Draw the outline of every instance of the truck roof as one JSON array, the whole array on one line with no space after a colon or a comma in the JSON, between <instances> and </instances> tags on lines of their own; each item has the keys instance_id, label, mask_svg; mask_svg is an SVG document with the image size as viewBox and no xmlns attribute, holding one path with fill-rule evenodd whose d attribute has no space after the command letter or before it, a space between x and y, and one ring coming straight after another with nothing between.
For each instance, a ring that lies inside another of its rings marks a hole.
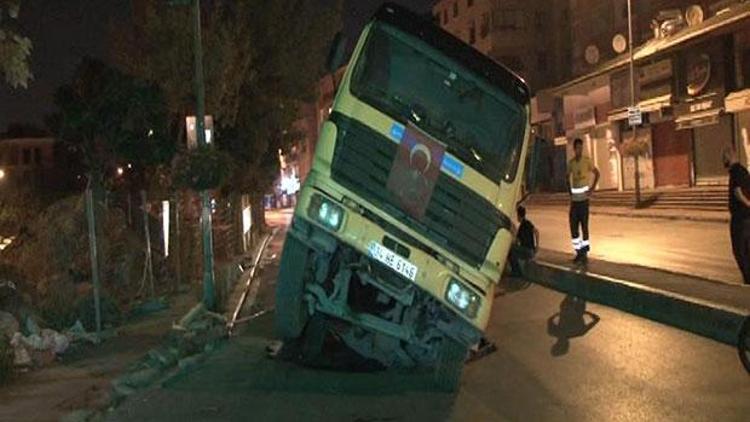
<instances>
[{"instance_id":1,"label":"truck roof","mask_svg":"<svg viewBox=\"0 0 750 422\"><path fill-rule=\"evenodd\" d=\"M530 90L524 79L500 63L481 53L446 31L408 9L393 3L385 3L376 13L373 19L384 22L421 39L471 70L483 76L490 82L499 87L512 98L524 105L528 104L530 100Z\"/></svg>"}]
</instances>

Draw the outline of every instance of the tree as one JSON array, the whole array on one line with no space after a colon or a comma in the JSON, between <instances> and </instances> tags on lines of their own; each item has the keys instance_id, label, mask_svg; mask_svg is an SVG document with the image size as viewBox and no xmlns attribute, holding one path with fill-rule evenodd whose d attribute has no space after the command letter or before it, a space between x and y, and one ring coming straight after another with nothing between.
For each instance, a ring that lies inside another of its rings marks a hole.
<instances>
[{"instance_id":1,"label":"tree","mask_svg":"<svg viewBox=\"0 0 750 422\"><path fill-rule=\"evenodd\" d=\"M14 26L18 18L20 9L20 0L0 0L0 72L3 76L5 81L12 87L22 87L26 88L33 76L30 69L29 61L32 48L32 44L30 39L20 34Z\"/></svg>"},{"instance_id":2,"label":"tree","mask_svg":"<svg viewBox=\"0 0 750 422\"><path fill-rule=\"evenodd\" d=\"M55 96L55 103L59 110L51 120L58 137L81 156L83 164L89 174L90 183L95 190L99 190L117 165L127 161L139 171L143 180L147 171L169 163L174 153L174 144L167 136L166 105L158 88L120 72L95 59L85 58L79 66L71 83L59 88Z\"/></svg>"},{"instance_id":3,"label":"tree","mask_svg":"<svg viewBox=\"0 0 750 422\"><path fill-rule=\"evenodd\" d=\"M135 19L133 26L121 26L113 30L114 52L115 63L123 72L158 85L164 93L169 110L171 135L180 140L184 134L185 116L193 114L195 105L193 78L194 72L191 12L189 7L175 7L162 0L147 0L143 15ZM206 85L206 110L216 121L231 125L235 121L242 84L249 75L251 57L249 53L251 42L247 28L241 25L238 17L250 13L251 5L246 2L205 2L203 18L204 66Z\"/></svg>"},{"instance_id":4,"label":"tree","mask_svg":"<svg viewBox=\"0 0 750 422\"><path fill-rule=\"evenodd\" d=\"M251 28L250 37L254 40L251 73L243 84L236 127L236 135L221 147L227 149L236 162L234 175L230 179L229 190L252 193L253 199L253 209L259 211L255 216L256 228L263 229L262 195L269 190L278 173L278 150L286 150L300 136L291 128L299 115L298 110L301 102L316 100L318 83L323 73L325 59L329 44L340 25L340 2L329 8L321 8L319 3L311 0L278 0L244 17L246 27Z\"/></svg>"},{"instance_id":5,"label":"tree","mask_svg":"<svg viewBox=\"0 0 750 422\"><path fill-rule=\"evenodd\" d=\"M261 210L262 194L269 189L278 172L277 150L286 148L296 137L291 128L298 115L297 111L299 102L314 99L329 42L340 25L340 1L331 7L321 7L320 3L312 0L280 0L266 3L261 8L248 2L215 1L203 3L204 11L203 32L207 109L221 128L216 137L218 147L232 157L233 173L223 192L254 193L254 210ZM114 31L117 63L124 71L158 84L167 97L172 123L173 136L179 139L184 132L184 117L192 113L194 102L193 96L190 16L188 8L171 8L164 1L152 0L146 4L145 11L130 30L119 28Z\"/></svg>"}]
</instances>

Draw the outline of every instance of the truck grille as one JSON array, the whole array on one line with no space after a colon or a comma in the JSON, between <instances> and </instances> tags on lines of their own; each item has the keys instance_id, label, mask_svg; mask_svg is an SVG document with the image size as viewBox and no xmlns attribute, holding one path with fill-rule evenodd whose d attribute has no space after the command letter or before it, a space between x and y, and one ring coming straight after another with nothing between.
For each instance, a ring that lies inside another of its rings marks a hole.
<instances>
[{"instance_id":1,"label":"truck grille","mask_svg":"<svg viewBox=\"0 0 750 422\"><path fill-rule=\"evenodd\" d=\"M333 113L329 119L337 125L338 133L331 170L334 180L395 217L409 227L475 267L481 266L497 231L502 227L510 229L510 220L489 202L474 192L445 174L440 174L423 220L418 221L401 210L396 199L386 186L390 170L397 153L397 144L358 121L338 113Z\"/></svg>"}]
</instances>

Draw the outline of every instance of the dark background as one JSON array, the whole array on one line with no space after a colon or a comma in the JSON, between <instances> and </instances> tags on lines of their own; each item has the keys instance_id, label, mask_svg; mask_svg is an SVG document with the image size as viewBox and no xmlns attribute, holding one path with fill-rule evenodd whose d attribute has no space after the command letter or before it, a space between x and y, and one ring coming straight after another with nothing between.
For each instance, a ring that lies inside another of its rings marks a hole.
<instances>
[{"instance_id":1,"label":"dark background","mask_svg":"<svg viewBox=\"0 0 750 422\"><path fill-rule=\"evenodd\" d=\"M27 89L12 89L0 82L0 132L6 131L7 125L14 123L29 123L44 128L43 117L53 111L52 97L55 90L70 78L81 58L87 55L107 59L107 41L109 30L113 25L127 25L130 11L130 0L23 0L21 9L20 22L22 30L33 41L32 68L35 78ZM384 1L380 0L344 0L344 28L350 40L354 40L374 12ZM428 12L434 0L405 0L397 2L421 13ZM327 1L320 1L322 8Z\"/></svg>"}]
</instances>

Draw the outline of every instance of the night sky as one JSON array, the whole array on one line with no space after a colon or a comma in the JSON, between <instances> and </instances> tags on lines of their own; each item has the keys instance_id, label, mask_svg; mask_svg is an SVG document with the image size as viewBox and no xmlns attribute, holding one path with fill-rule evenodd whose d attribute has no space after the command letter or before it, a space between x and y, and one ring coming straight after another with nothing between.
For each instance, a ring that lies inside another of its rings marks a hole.
<instances>
[{"instance_id":1,"label":"night sky","mask_svg":"<svg viewBox=\"0 0 750 422\"><path fill-rule=\"evenodd\" d=\"M25 34L32 39L34 46L32 54L32 68L35 78L28 89L12 89L0 83L0 132L4 131L9 123L31 123L43 128L43 117L53 111L52 97L56 88L70 79L80 58L87 55L107 59L107 41L109 28L127 21L129 10L129 0L23 0L22 5L20 23ZM354 39L363 26L383 1L379 0L345 0L345 29L350 39ZM435 0L403 0L396 2L407 6L420 13L428 11Z\"/></svg>"}]
</instances>

